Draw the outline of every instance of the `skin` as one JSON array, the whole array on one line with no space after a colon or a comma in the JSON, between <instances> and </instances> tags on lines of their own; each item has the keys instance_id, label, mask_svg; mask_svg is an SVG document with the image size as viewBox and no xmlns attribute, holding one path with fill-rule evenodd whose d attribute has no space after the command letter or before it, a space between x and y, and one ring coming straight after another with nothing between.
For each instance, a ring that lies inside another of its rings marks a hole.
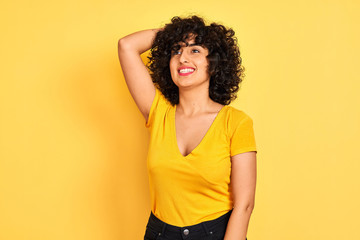
<instances>
[{"instance_id":1,"label":"skin","mask_svg":"<svg viewBox=\"0 0 360 240\"><path fill-rule=\"evenodd\" d=\"M173 81L179 88L179 103L176 109L175 120L177 141L180 152L185 156L191 152L201 141L207 130L216 116L218 111L224 106L211 100L208 93L210 77L207 70L208 64L207 56L208 50L200 46L191 46L194 42L194 36L188 40L188 46L184 43L180 43L181 47L179 51L173 53L170 62L170 70ZM250 217L254 207L256 180L256 152L252 151L235 155L231 159L232 164L231 177L231 186L233 193L234 208L229 220L224 240L237 240L246 238ZM192 74L185 76L179 74L178 69L185 66L196 69Z\"/></svg>"},{"instance_id":2,"label":"skin","mask_svg":"<svg viewBox=\"0 0 360 240\"><path fill-rule=\"evenodd\" d=\"M217 113L224 105L215 102L210 99L208 90L210 77L207 72L207 49L197 46L198 51L193 50L192 46L183 46L177 54L172 56L170 63L170 70L174 82L179 88L179 103L176 109L176 123L178 147L182 154L186 155L194 149L199 143L214 119ZM155 35L160 29L150 29L133 33L120 39L118 43L118 52L120 62L127 86L136 104L147 122L152 102L155 95L155 88L152 82L150 75L142 61L140 55L150 49ZM245 152L232 157L231 184L233 192L234 209L229 220L224 240L245 240L250 217L254 206L256 178L256 152ZM196 69L195 73L185 77L178 74L178 68L182 66L190 66ZM191 45L193 39L189 39L189 45Z\"/></svg>"},{"instance_id":3,"label":"skin","mask_svg":"<svg viewBox=\"0 0 360 240\"><path fill-rule=\"evenodd\" d=\"M173 82L179 87L179 103L176 107L175 120L177 141L179 150L183 156L187 155L199 144L214 120L217 114L223 106L220 104L213 101L209 98L209 85L210 77L207 69L209 64L207 59L208 51L206 48L197 45L193 46L194 42L194 38L189 38L187 47L184 43L180 43L181 47L177 52L173 52L170 62L170 70ZM179 72L179 68L183 67L188 67L195 70L194 72L186 76L182 76Z\"/></svg>"},{"instance_id":4,"label":"skin","mask_svg":"<svg viewBox=\"0 0 360 240\"><path fill-rule=\"evenodd\" d=\"M251 151L235 155L231 159L232 164L231 177L231 181L230 183L233 190L233 194L234 208L229 220L224 240L246 240L247 231L251 215L254 208L255 199L256 181L256 151Z\"/></svg>"},{"instance_id":5,"label":"skin","mask_svg":"<svg viewBox=\"0 0 360 240\"><path fill-rule=\"evenodd\" d=\"M208 65L208 61L206 57L208 54L208 49L201 46L195 44L194 38L187 41L188 45L187 47L184 42L179 44L183 47L176 51L173 51L170 61L170 70L173 82L179 87L180 93L184 90L196 90L193 88L197 88L201 87L204 88L209 86L210 77L207 70ZM188 67L196 70L190 75L186 76L181 76L178 71L178 67Z\"/></svg>"}]
</instances>

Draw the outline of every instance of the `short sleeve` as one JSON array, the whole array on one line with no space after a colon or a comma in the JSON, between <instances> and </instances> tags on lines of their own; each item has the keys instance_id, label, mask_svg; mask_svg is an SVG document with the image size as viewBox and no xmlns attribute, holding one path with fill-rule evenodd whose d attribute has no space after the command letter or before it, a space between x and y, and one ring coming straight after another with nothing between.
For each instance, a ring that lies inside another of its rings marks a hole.
<instances>
[{"instance_id":1,"label":"short sleeve","mask_svg":"<svg viewBox=\"0 0 360 240\"><path fill-rule=\"evenodd\" d=\"M241 111L240 111L233 115L232 128L230 140L230 155L231 157L238 154L251 151L257 151L255 139L252 119L247 115Z\"/></svg>"},{"instance_id":2,"label":"short sleeve","mask_svg":"<svg viewBox=\"0 0 360 240\"><path fill-rule=\"evenodd\" d=\"M145 120L145 127L147 128L151 128L156 118L161 116L164 112L168 106L168 104L169 104L167 100L163 95L160 90L155 87L155 96L152 103L149 114L147 122Z\"/></svg>"},{"instance_id":3,"label":"short sleeve","mask_svg":"<svg viewBox=\"0 0 360 240\"><path fill-rule=\"evenodd\" d=\"M158 89L156 87L155 90L155 96L152 103L149 114L147 121L147 123L145 120L145 127L148 128L152 125L153 120L154 116L153 117L154 113L155 109L156 109L159 102L159 95L160 93Z\"/></svg>"}]
</instances>

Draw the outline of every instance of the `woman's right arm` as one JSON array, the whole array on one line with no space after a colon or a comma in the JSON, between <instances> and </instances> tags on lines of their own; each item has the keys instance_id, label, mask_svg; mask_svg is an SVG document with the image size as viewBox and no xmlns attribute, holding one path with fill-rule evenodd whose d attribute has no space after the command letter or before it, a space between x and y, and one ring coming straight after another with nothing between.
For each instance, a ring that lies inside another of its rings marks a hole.
<instances>
[{"instance_id":1,"label":"woman's right arm","mask_svg":"<svg viewBox=\"0 0 360 240\"><path fill-rule=\"evenodd\" d=\"M120 62L127 86L137 106L147 121L150 110L153 100L155 96L155 88L150 75L147 69L142 60L140 55L151 48L154 39L156 34L160 29L150 29L133 33L120 39L118 42L118 54Z\"/></svg>"}]
</instances>

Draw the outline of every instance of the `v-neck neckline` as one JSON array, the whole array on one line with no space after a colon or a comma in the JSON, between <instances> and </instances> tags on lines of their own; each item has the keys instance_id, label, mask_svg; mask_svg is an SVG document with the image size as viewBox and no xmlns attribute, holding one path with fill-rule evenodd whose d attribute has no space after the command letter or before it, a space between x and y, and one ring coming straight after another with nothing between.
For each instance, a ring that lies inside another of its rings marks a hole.
<instances>
[{"instance_id":1,"label":"v-neck neckline","mask_svg":"<svg viewBox=\"0 0 360 240\"><path fill-rule=\"evenodd\" d=\"M219 116L223 111L226 106L227 108L227 105L223 106L218 112L216 116L210 126L207 130L205 134L202 138L200 142L190 153L185 156L181 153L179 148L177 139L176 130L176 106L178 105L175 105L173 109L172 118L172 120L171 125L172 123L173 136L174 142L173 140L175 150L177 154L178 155L182 158L187 158L191 156L197 149L203 145L203 143L206 139L209 134L209 132L211 132L215 125Z\"/></svg>"}]
</instances>

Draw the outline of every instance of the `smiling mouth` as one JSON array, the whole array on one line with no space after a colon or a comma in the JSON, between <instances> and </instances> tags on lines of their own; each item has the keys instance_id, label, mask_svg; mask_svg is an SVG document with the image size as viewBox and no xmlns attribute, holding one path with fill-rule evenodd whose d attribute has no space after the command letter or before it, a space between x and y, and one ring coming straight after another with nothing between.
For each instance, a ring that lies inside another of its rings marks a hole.
<instances>
[{"instance_id":1,"label":"smiling mouth","mask_svg":"<svg viewBox=\"0 0 360 240\"><path fill-rule=\"evenodd\" d=\"M186 76L191 74L196 70L192 68L183 68L178 71L178 72L180 76Z\"/></svg>"}]
</instances>

